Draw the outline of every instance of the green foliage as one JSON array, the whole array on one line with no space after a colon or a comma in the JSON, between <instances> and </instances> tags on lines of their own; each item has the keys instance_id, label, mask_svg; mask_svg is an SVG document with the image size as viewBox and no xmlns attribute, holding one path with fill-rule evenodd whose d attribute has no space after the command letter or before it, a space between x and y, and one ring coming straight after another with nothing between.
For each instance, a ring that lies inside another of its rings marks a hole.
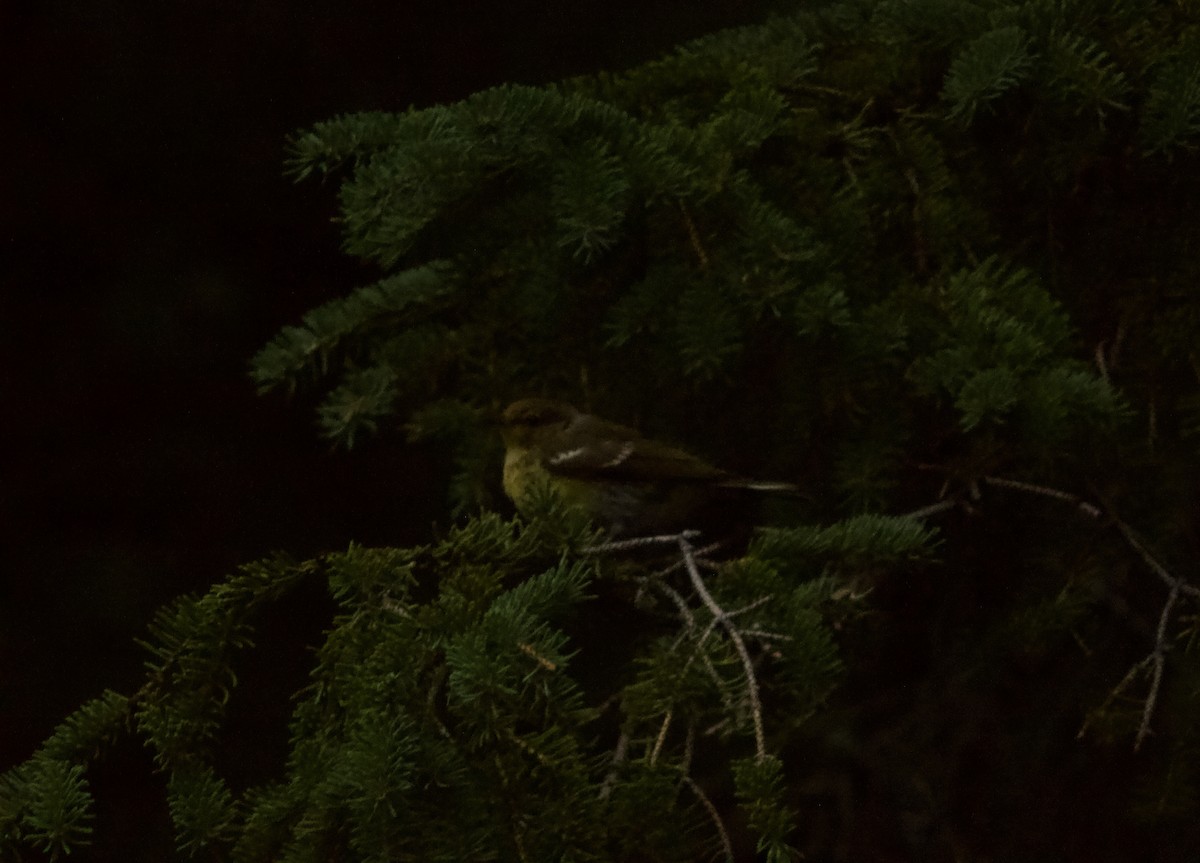
<instances>
[{"instance_id":1,"label":"green foliage","mask_svg":"<svg viewBox=\"0 0 1200 863\"><path fill-rule=\"evenodd\" d=\"M227 704L237 680L231 664L234 653L252 645L250 616L260 604L279 598L312 572L311 564L295 564L282 556L243 567L240 573L200 597L184 596L159 611L149 628L150 638L141 643L152 656L147 662L150 697L135 698L137 727L155 751L155 758L160 768L193 767L195 753L207 751L223 722Z\"/></svg>"},{"instance_id":2,"label":"green foliage","mask_svg":"<svg viewBox=\"0 0 1200 863\"><path fill-rule=\"evenodd\" d=\"M500 441L491 425L481 420L479 411L453 398L432 402L414 411L407 426L409 442L436 442L448 444L454 459L454 469L448 484L448 499L452 506L452 515L459 516L474 510L478 505L493 503L489 475L500 457Z\"/></svg>"},{"instance_id":3,"label":"green foliage","mask_svg":"<svg viewBox=\"0 0 1200 863\"><path fill-rule=\"evenodd\" d=\"M438 366L453 352L453 342L444 326L422 321L422 316L445 306L455 290L445 267L437 263L404 272L358 290L345 299L332 301L305 315L303 327L287 327L254 357L252 376L262 392L281 387L291 392L305 379L317 379L332 366L345 368L341 384L333 389L319 410L319 424L323 434L352 448L356 437L377 431L379 420L394 414L404 387L426 376L436 375Z\"/></svg>"},{"instance_id":4,"label":"green foliage","mask_svg":"<svg viewBox=\"0 0 1200 863\"><path fill-rule=\"evenodd\" d=\"M338 117L295 137L291 171L337 178L347 250L419 283L434 267L440 290L397 311L363 305L341 325L286 332L255 361L260 385L323 387L322 431L347 445L400 415L414 438L450 447L450 498L457 515L496 505L496 443L480 420L516 397L550 394L687 445L746 475L798 480L809 500L771 503L781 526L758 532L745 559L710 577L712 597L747 633L765 676L756 694L793 718L768 728L769 756L783 752L830 708L844 723L810 746L841 753L897 796L847 822L891 824L918 860L953 854L1038 859L1045 854L953 819L973 767L936 774L937 763L972 764L971 734L998 736L1005 766L988 774L995 797L1055 783L1044 764L1065 764L1081 724L1091 740L1144 740L1145 670L1112 695L1133 664L1183 625L1196 597L1185 590L1175 607L1143 592L1155 548L1186 567L1193 538L1199 300L1193 248L1200 239L1195 9L1151 0L832 0L690 43L654 63L542 87L499 86L448 106ZM755 728L742 657L721 616L701 603L681 631L640 634L622 704L630 745L650 754L606 799L634 812L681 770L693 726L744 747ZM760 781L762 853L779 856L811 840L820 858L835 844L869 860L896 843L849 827L828 846L761 813L793 812L801 825L828 811ZM1079 496L1102 503L1106 525L1135 521L1151 534L1145 546L1080 525ZM1002 733L978 724L1039 685L1050 720L1011 718ZM831 685L843 673L863 687L853 706L829 707ZM930 731L873 748L871 722ZM1187 699L1172 701L1171 728L1200 717ZM651 580L640 591L664 601L687 586ZM502 655L484 633L454 649ZM1162 775L1185 776L1180 755L1162 754ZM588 545L580 526L555 538L574 550ZM571 648L546 634L538 649L558 658ZM1162 781L1173 801L1191 800L1185 783ZM1180 654L1170 654L1165 677L1185 672ZM1015 819L996 802L996 823Z\"/></svg>"},{"instance_id":5,"label":"green foliage","mask_svg":"<svg viewBox=\"0 0 1200 863\"><path fill-rule=\"evenodd\" d=\"M752 830L760 835L758 850L766 852L766 860L770 863L783 863L790 860L799 859L802 855L785 843L785 839L792 829L796 814L787 810L783 802L784 788L782 763L775 757L761 759L742 759L734 763L733 770L739 803L747 812L747 819Z\"/></svg>"},{"instance_id":6,"label":"green foliage","mask_svg":"<svg viewBox=\"0 0 1200 863\"><path fill-rule=\"evenodd\" d=\"M90 758L100 754L120 734L126 731L132 708L129 698L116 692L109 690L99 697L88 701L69 716L54 732L42 747L41 752L51 758L68 761Z\"/></svg>"},{"instance_id":7,"label":"green foliage","mask_svg":"<svg viewBox=\"0 0 1200 863\"><path fill-rule=\"evenodd\" d=\"M195 856L207 848L218 848L232 837L235 817L233 798L227 785L206 766L179 769L171 775L167 790L170 815L176 829L176 845L181 852L189 856Z\"/></svg>"},{"instance_id":8,"label":"green foliage","mask_svg":"<svg viewBox=\"0 0 1200 863\"><path fill-rule=\"evenodd\" d=\"M1146 121L1142 128L1143 143L1148 151L1170 153L1180 147L1195 147L1194 139L1200 132L1200 60L1196 59L1196 50L1200 48L1200 40L1194 40L1190 51L1164 61L1156 72L1149 94L1145 111Z\"/></svg>"},{"instance_id":9,"label":"green foliage","mask_svg":"<svg viewBox=\"0 0 1200 863\"><path fill-rule=\"evenodd\" d=\"M18 839L50 854L52 860L89 841L92 830L92 800L83 766L40 753L34 758L0 778L0 835L8 846Z\"/></svg>"},{"instance_id":10,"label":"green foliage","mask_svg":"<svg viewBox=\"0 0 1200 863\"><path fill-rule=\"evenodd\" d=\"M765 859L1041 859L1079 847L1079 859L1130 859L1167 840L1182 860L1200 853L1191 813L1198 790L1194 572L1200 243L1200 75L1195 8L1150 0L829 0L755 26L714 34L642 67L539 87L500 85L451 105L339 116L293 138L289 172L336 179L346 251L380 267L380 280L318 307L259 351L251 372L261 390L319 389L321 433L349 447L393 427L449 453L446 489L461 526L425 548L350 550L302 564L272 559L162 611L151 628L147 684L129 697L109 692L66 720L38 754L0 779L0 854L30 846L58 854L87 839L89 803L82 765L133 725L164 772L180 850L244 860L692 860L754 846ZM549 394L692 447L733 471L799 482L806 497L771 502L779 525L756 532L743 556L712 569L642 548L628 560L590 553L602 537L547 494L523 525L495 517L499 445L486 420L512 398ZM286 770L243 794L214 768L239 652L250 647L255 612L305 579L324 578L339 608L294 710ZM1142 748L1135 764L1110 747L1132 744Z\"/></svg>"},{"instance_id":11,"label":"green foliage","mask_svg":"<svg viewBox=\"0 0 1200 863\"><path fill-rule=\"evenodd\" d=\"M619 159L601 142L586 142L557 168L552 187L550 208L557 228L558 244L586 262L600 255L615 242L628 207L629 181Z\"/></svg>"},{"instance_id":12,"label":"green foliage","mask_svg":"<svg viewBox=\"0 0 1200 863\"><path fill-rule=\"evenodd\" d=\"M1121 399L1081 363L1071 315L1082 298L1054 288L1091 263L1030 241L1062 214L1096 160L1126 158L1123 141L1138 133L1153 153L1177 151L1189 138L1188 36L1177 34L1177 17L1133 5L925 3L822 8L701 39L641 68L543 87L500 86L455 103L396 114L345 115L294 138L291 172L339 175L347 249L394 272L384 280L316 310L259 352L253 373L261 388L291 388L333 376L318 416L323 434L350 446L397 414L415 416L450 392L460 403L494 408L533 390L588 397L597 384L601 402L645 411L645 397L629 384L644 367L681 386L656 398L660 410L684 412L701 388L717 404L732 398L748 374L767 395L845 449L827 459L843 476L842 500L859 508L886 500L895 466L870 456L919 432L913 398L950 399L962 433L993 433L999 425L1053 447L1088 423L1121 416ZM451 498L458 513L489 502L493 492L479 480L481 436L448 434L457 465ZM746 431L726 422L708 435L724 451L745 450ZM883 430L864 413L869 406L894 424ZM1015 158L995 159L991 146L1008 146ZM986 119L988 140L968 134ZM1161 36L1161 57L1143 56ZM773 445L755 429L752 447ZM859 453L878 466L859 471Z\"/></svg>"},{"instance_id":13,"label":"green foliage","mask_svg":"<svg viewBox=\"0 0 1200 863\"><path fill-rule=\"evenodd\" d=\"M0 777L0 849L39 846L56 853L87 841L91 816L84 770L93 757L90 741L130 732L129 709L137 713L137 732L156 752L180 853L189 857L232 854L232 860L316 860L344 854L353 860L572 859L688 859L728 829L708 819L690 761L711 748L717 757L724 747L699 738L701 723L723 723L722 742L749 741L759 721L778 733L809 716L835 684L841 665L823 615L835 605L830 582L791 584L770 564L750 558L729 564L709 580L718 601L746 606L737 623L763 660L752 683L712 609L631 561L568 551L562 543L595 542L592 529L547 500L545 516L521 525L490 515L469 521L430 546L407 549L359 547L299 564L279 558L253 564L199 597L182 598L157 614L145 644L150 654L145 685L128 700L111 693L81 708L32 760ZM236 696L235 652L249 645L257 612L309 578L324 579L339 607L304 689L296 695L287 768L258 787L236 792L213 766L225 729L225 709ZM735 764L729 774L709 766L705 782L735 782L765 847L779 848L788 830L775 810L778 784ZM621 618L654 609L677 621L668 633L631 635L645 650L612 653L625 668L575 673L581 643L600 634L599 649L626 627ZM600 596L618 591L633 565L645 590L640 612L625 599L599 618L591 608ZM769 711L747 698L751 686L772 697Z\"/></svg>"},{"instance_id":14,"label":"green foliage","mask_svg":"<svg viewBox=\"0 0 1200 863\"><path fill-rule=\"evenodd\" d=\"M873 515L864 515L847 519L826 527L797 526L788 528L768 528L760 530L751 549L755 557L772 563L797 579L814 576L835 565L844 576L856 569L867 569L899 560L919 561L928 558L934 546L935 532L919 519Z\"/></svg>"},{"instance_id":15,"label":"green foliage","mask_svg":"<svg viewBox=\"0 0 1200 863\"><path fill-rule=\"evenodd\" d=\"M1024 80L1031 65L1025 33L1019 27L1009 26L991 30L964 46L949 68L943 93L950 105L949 116L969 124L976 114Z\"/></svg>"},{"instance_id":16,"label":"green foliage","mask_svg":"<svg viewBox=\"0 0 1200 863\"><path fill-rule=\"evenodd\" d=\"M1064 104L1072 105L1077 113L1092 111L1102 120L1108 111L1127 111L1129 107L1127 99L1131 87L1125 73L1118 68L1109 54L1098 42L1081 34L1056 33L1049 36L1046 57L1052 76L1053 84Z\"/></svg>"},{"instance_id":17,"label":"green foliage","mask_svg":"<svg viewBox=\"0 0 1200 863\"><path fill-rule=\"evenodd\" d=\"M911 367L911 377L923 390L952 395L963 428L968 432L986 421L1000 423L1020 412L1027 430L1035 427L1040 438L1063 435L1085 418L1096 423L1119 416L1119 397L1105 382L1092 375L1081 362L1060 356L1070 334L1066 317L1051 296L1038 286L1027 271L1005 271L993 258L974 268L954 274L935 302L938 308L949 310L944 319L929 322L940 329L933 337L934 351Z\"/></svg>"}]
</instances>

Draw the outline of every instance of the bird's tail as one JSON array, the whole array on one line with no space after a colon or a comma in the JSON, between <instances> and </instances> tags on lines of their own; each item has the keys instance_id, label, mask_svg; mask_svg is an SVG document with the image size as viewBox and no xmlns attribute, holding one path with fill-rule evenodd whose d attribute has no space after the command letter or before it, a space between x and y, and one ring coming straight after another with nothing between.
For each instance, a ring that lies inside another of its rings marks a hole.
<instances>
[{"instance_id":1,"label":"bird's tail","mask_svg":"<svg viewBox=\"0 0 1200 863\"><path fill-rule=\"evenodd\" d=\"M719 485L725 488L743 489L766 493L785 494L800 493L800 487L792 483L777 481L764 481L741 478L735 478L722 481Z\"/></svg>"}]
</instances>

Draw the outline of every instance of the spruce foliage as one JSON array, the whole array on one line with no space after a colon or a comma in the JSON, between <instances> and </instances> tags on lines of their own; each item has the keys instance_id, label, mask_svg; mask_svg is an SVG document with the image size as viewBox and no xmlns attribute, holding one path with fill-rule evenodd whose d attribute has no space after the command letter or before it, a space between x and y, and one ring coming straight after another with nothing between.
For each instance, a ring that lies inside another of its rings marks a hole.
<instances>
[{"instance_id":1,"label":"spruce foliage","mask_svg":"<svg viewBox=\"0 0 1200 863\"><path fill-rule=\"evenodd\" d=\"M1121 860L1155 847L1164 861L1200 856L1193 809L1200 793L1196 559L1200 198L1200 22L1191 6L1150 0L839 0L699 40L645 66L537 87L503 85L450 105L335 117L292 139L289 173L336 180L346 252L378 265L382 278L315 309L260 350L250 372L262 391L319 388L321 432L348 447L401 421L413 440L442 440L453 455L446 491L463 524L421 549L359 548L304 563L272 558L161 612L150 629L147 684L129 697L110 692L73 714L31 759L0 778L0 852L30 846L58 856L90 838L88 762L130 727L155 751L181 853L242 861L417 860L973 859ZM802 481L810 500L779 503L742 555L709 568L689 535L662 547L597 550L603 539L547 498L542 515L515 522L497 516L496 443L486 418L510 399L550 394L687 444L735 471ZM250 789L231 788L214 767L239 652L250 647L255 615L306 579L323 579L339 607L294 710L286 771Z\"/></svg>"}]
</instances>

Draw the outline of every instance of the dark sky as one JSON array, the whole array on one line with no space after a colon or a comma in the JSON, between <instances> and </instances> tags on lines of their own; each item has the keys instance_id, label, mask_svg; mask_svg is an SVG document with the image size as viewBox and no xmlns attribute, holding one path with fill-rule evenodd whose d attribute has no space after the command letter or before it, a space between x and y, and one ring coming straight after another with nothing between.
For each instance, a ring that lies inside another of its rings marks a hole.
<instances>
[{"instance_id":1,"label":"dark sky","mask_svg":"<svg viewBox=\"0 0 1200 863\"><path fill-rule=\"evenodd\" d=\"M132 643L157 607L184 590L200 590L242 563L281 548L301 557L355 542L393 545L420 540L443 514L441 499L411 499L411 480L437 471L429 459L404 447L398 434L348 455L317 440L309 402L256 396L246 374L248 360L276 331L314 305L377 278L378 272L341 254L333 185L289 183L281 173L286 135L337 113L430 105L506 81L538 83L602 68L624 67L723 25L759 20L767 3L730 0L658 0L627 9L599 0L563 3L287 2L280 0L162 3L139 0L0 4L0 311L5 357L0 369L5 455L0 481L0 770L26 757L66 712L109 686L126 692L136 685L142 655ZM324 610L293 613L319 630Z\"/></svg>"}]
</instances>

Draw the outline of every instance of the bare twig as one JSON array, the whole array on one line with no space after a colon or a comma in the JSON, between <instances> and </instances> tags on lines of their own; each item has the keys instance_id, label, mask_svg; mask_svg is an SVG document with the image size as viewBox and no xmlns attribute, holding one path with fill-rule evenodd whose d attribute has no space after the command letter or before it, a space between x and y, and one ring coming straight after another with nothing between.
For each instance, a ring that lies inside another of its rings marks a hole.
<instances>
[{"instance_id":1,"label":"bare twig","mask_svg":"<svg viewBox=\"0 0 1200 863\"><path fill-rule=\"evenodd\" d=\"M918 519L923 519L956 508L961 503L956 499L946 499L934 504L905 513L903 517Z\"/></svg>"},{"instance_id":2,"label":"bare twig","mask_svg":"<svg viewBox=\"0 0 1200 863\"><path fill-rule=\"evenodd\" d=\"M1170 616L1179 595L1179 588L1177 584L1172 588L1160 615L1156 636L1155 649L1142 664L1149 663L1151 668L1151 686L1143 707L1142 718L1135 739L1134 750L1138 751L1146 738L1151 733L1150 722L1157 703L1165 664L1165 658L1167 647L1167 629Z\"/></svg>"},{"instance_id":3,"label":"bare twig","mask_svg":"<svg viewBox=\"0 0 1200 863\"><path fill-rule=\"evenodd\" d=\"M676 607L687 631L693 630L695 626L695 619L690 608L682 595L669 584L657 576L648 577L647 582L652 584L671 600Z\"/></svg>"},{"instance_id":4,"label":"bare twig","mask_svg":"<svg viewBox=\"0 0 1200 863\"><path fill-rule=\"evenodd\" d=\"M1138 554L1144 563L1168 588L1168 596L1160 612L1152 653L1133 665L1102 705L1101 711L1122 694L1139 674L1150 670L1150 687L1143 704L1142 717L1135 737L1134 750L1138 751L1151 732L1150 724L1158 703L1168 647L1168 632L1170 619L1181 594L1200 600L1200 588L1171 573L1153 554L1129 526L1109 509L1107 513L1099 507L1074 494L1057 489L1029 483L995 477L984 477L982 481L987 484L1060 500L1073 504L1082 512L1093 519L1107 514L1114 527L1129 547ZM1090 719L1079 732L1080 737L1086 732Z\"/></svg>"},{"instance_id":5,"label":"bare twig","mask_svg":"<svg viewBox=\"0 0 1200 863\"><path fill-rule=\"evenodd\" d=\"M402 603L391 597L389 593L384 592L380 600L380 606L385 610L400 617L411 619L412 616L407 609Z\"/></svg>"},{"instance_id":6,"label":"bare twig","mask_svg":"<svg viewBox=\"0 0 1200 863\"><path fill-rule=\"evenodd\" d=\"M663 746L673 718L673 711L668 710L664 716L662 724L654 745L649 757L649 762L650 766L654 766Z\"/></svg>"},{"instance_id":7,"label":"bare twig","mask_svg":"<svg viewBox=\"0 0 1200 863\"><path fill-rule=\"evenodd\" d=\"M1200 588L1186 582L1170 573L1149 551L1128 525L1119 519L1114 518L1114 523L1118 531L1126 541L1139 555L1150 569L1173 590L1177 590L1195 598L1200 598Z\"/></svg>"},{"instance_id":8,"label":"bare twig","mask_svg":"<svg viewBox=\"0 0 1200 863\"><path fill-rule=\"evenodd\" d=\"M694 660L699 656L710 677L713 681L725 707L729 710L733 710L733 700L726 691L726 683L717 671L710 656L703 649L705 643L716 627L718 622L714 618L705 629L697 640L691 655L678 674L681 679Z\"/></svg>"},{"instance_id":9,"label":"bare twig","mask_svg":"<svg viewBox=\"0 0 1200 863\"><path fill-rule=\"evenodd\" d=\"M684 627L672 650L697 629L697 622L687 599L663 580L664 576L680 568L686 571L695 593L713 618L695 640L693 652L681 669L681 676L698 657L714 680L727 709L732 710L733 704L726 691L726 685L703 647L708 638L719 625L725 630L738 655L744 671L756 745L756 757L760 760L766 757L766 750L763 714L754 662L746 646L742 631L733 623L732 617L757 608L770 601L770 596L761 597L732 612L725 611L715 600L705 585L699 568L707 563L699 555L720 546L716 544L698 549L690 542L700 535L700 531L690 530L676 534L641 537L611 542L585 549L587 553L617 552L657 545L676 544L681 552L681 560L647 579L669 598L676 607ZM663 748L673 717L672 710L667 710L649 757L650 764L655 763ZM787 636L753 629L753 637L784 640Z\"/></svg>"},{"instance_id":10,"label":"bare twig","mask_svg":"<svg viewBox=\"0 0 1200 863\"><path fill-rule=\"evenodd\" d=\"M1105 713L1115 700L1120 697L1136 678L1139 672L1143 672L1149 663L1149 656L1138 663L1132 666L1119 683L1114 687L1101 705L1089 715L1076 735L1077 739L1084 739L1092 723L1092 717Z\"/></svg>"},{"instance_id":11,"label":"bare twig","mask_svg":"<svg viewBox=\"0 0 1200 863\"><path fill-rule=\"evenodd\" d=\"M626 761L630 738L627 732L622 730L618 737L612 756L612 766L602 783L600 792L599 799L604 800L608 799L616 783L620 766Z\"/></svg>"},{"instance_id":12,"label":"bare twig","mask_svg":"<svg viewBox=\"0 0 1200 863\"><path fill-rule=\"evenodd\" d=\"M630 550L656 545L676 544L681 536L690 539L698 537L701 531L696 530L687 530L682 533L646 536L608 542L582 549L582 553L593 554L598 554Z\"/></svg>"},{"instance_id":13,"label":"bare twig","mask_svg":"<svg viewBox=\"0 0 1200 863\"><path fill-rule=\"evenodd\" d=\"M1105 354L1106 342L1102 340L1096 346L1094 352L1094 356L1097 368L1102 378L1106 383L1110 383L1109 372Z\"/></svg>"},{"instance_id":14,"label":"bare twig","mask_svg":"<svg viewBox=\"0 0 1200 863\"><path fill-rule=\"evenodd\" d=\"M757 679L752 661L740 632L728 615L714 599L701 578L694 556L694 550L688 538L681 534L678 538L678 544L686 563L686 570L692 582L693 587L703 603L725 629L741 660L746 677L753 721L756 747L756 758L760 761L766 757L765 735L763 727L762 709L759 695Z\"/></svg>"},{"instance_id":15,"label":"bare twig","mask_svg":"<svg viewBox=\"0 0 1200 863\"><path fill-rule=\"evenodd\" d=\"M767 603L772 599L772 595L765 595L733 611L726 613L726 616L731 618L755 609Z\"/></svg>"},{"instance_id":16,"label":"bare twig","mask_svg":"<svg viewBox=\"0 0 1200 863\"><path fill-rule=\"evenodd\" d=\"M767 641L777 640L782 641L789 641L794 640L793 636L784 634L755 629L743 629L742 634L747 637L752 637Z\"/></svg>"},{"instance_id":17,"label":"bare twig","mask_svg":"<svg viewBox=\"0 0 1200 863\"><path fill-rule=\"evenodd\" d=\"M692 791L708 813L717 831L723 846L727 863L732 863L734 858L731 840L718 811L715 806L695 781L690 776L683 774L683 781Z\"/></svg>"},{"instance_id":18,"label":"bare twig","mask_svg":"<svg viewBox=\"0 0 1200 863\"><path fill-rule=\"evenodd\" d=\"M698 230L684 201L680 200L679 205L686 229L692 246L701 264L702 268L707 268L709 264L708 256L702 244Z\"/></svg>"},{"instance_id":19,"label":"bare twig","mask_svg":"<svg viewBox=\"0 0 1200 863\"><path fill-rule=\"evenodd\" d=\"M720 676L707 653L703 652L703 646L717 625L715 618L708 625L695 642L693 652L679 673L680 678L684 675L697 657L701 658L707 672L714 682L723 702L727 707L731 707L731 701L725 690L725 683ZM675 650L696 627L695 617L681 594L659 577L652 577L652 582L675 603L684 626L671 647L671 651Z\"/></svg>"},{"instance_id":20,"label":"bare twig","mask_svg":"<svg viewBox=\"0 0 1200 863\"><path fill-rule=\"evenodd\" d=\"M730 726L730 719L726 717L708 726L701 732L701 736L706 737L711 737L720 733Z\"/></svg>"},{"instance_id":21,"label":"bare twig","mask_svg":"<svg viewBox=\"0 0 1200 863\"><path fill-rule=\"evenodd\" d=\"M1098 518L1103 514L1100 508L1077 495L1057 489L1016 480L988 476L982 478L982 482L991 486L1006 488L1055 499L1074 504L1082 512L1092 518Z\"/></svg>"}]
</instances>

